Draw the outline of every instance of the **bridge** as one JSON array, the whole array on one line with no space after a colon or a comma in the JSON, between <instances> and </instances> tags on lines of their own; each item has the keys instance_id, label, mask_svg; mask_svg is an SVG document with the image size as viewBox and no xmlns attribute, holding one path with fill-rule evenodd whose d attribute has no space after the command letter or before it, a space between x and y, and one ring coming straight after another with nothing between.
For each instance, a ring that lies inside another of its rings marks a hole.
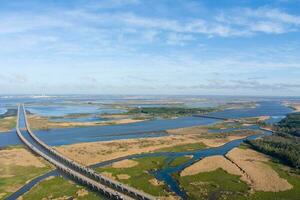
<instances>
[{"instance_id":1,"label":"bridge","mask_svg":"<svg viewBox=\"0 0 300 200\"><path fill-rule=\"evenodd\" d=\"M214 119L226 121L230 121L228 120L235 122L241 122L241 120L237 119L229 118L221 117L206 115L195 114L194 116L193 114L193 117L197 117L204 118Z\"/></svg>"},{"instance_id":2,"label":"bridge","mask_svg":"<svg viewBox=\"0 0 300 200\"><path fill-rule=\"evenodd\" d=\"M28 121L24 105L18 105L17 121L16 130L18 136L25 145L35 153L54 165L61 171L76 181L82 184L87 186L93 190L97 191L103 195L110 199L123 200L130 200L134 199L139 200L152 200L157 199L150 195L129 186L103 176L97 173L93 170L80 164L75 161L68 158L57 151L39 139L31 130ZM23 110L22 114L24 118L25 126L26 130L26 134L28 134L28 138L25 137L19 129L20 113L21 108Z\"/></svg>"},{"instance_id":3,"label":"bridge","mask_svg":"<svg viewBox=\"0 0 300 200\"><path fill-rule=\"evenodd\" d=\"M229 118L218 117L214 116L206 115L195 114L194 116L193 114L193 117L197 117L206 118L212 119L225 120L229 120Z\"/></svg>"}]
</instances>

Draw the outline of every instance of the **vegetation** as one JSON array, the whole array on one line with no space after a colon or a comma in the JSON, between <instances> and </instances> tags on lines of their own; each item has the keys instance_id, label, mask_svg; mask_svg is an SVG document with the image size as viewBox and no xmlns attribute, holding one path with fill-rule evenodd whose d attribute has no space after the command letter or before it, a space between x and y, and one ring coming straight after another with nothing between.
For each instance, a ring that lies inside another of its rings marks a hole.
<instances>
[{"instance_id":1,"label":"vegetation","mask_svg":"<svg viewBox=\"0 0 300 200\"><path fill-rule=\"evenodd\" d=\"M158 196L164 196L168 194L166 190L166 186L162 184L159 184L155 185L150 183L150 180L154 178L154 177L151 173L151 171L155 171L154 170L163 168L164 166L165 161L166 157L160 156L158 157L147 157L136 159L134 160L140 163L139 164L133 167L127 168L114 168L111 166L103 167L96 169L98 173L99 172L104 172L109 173L119 181L146 192L153 195ZM116 175L120 175L123 174L128 175L128 179L121 179Z\"/></svg>"},{"instance_id":2,"label":"vegetation","mask_svg":"<svg viewBox=\"0 0 300 200\"><path fill-rule=\"evenodd\" d=\"M217 110L214 108L196 108L176 107L145 107L143 108L134 108L128 111L126 114L135 115L140 114L147 115L153 117L161 117L165 118L182 116L186 116L196 114L202 114L211 112Z\"/></svg>"},{"instance_id":3,"label":"vegetation","mask_svg":"<svg viewBox=\"0 0 300 200\"><path fill-rule=\"evenodd\" d=\"M188 156L182 156L180 157L175 158L169 165L172 167L175 167L187 162L188 161L192 158Z\"/></svg>"},{"instance_id":4,"label":"vegetation","mask_svg":"<svg viewBox=\"0 0 300 200\"><path fill-rule=\"evenodd\" d=\"M200 142L201 143L195 143L180 145L173 146L159 149L154 152L177 152L194 151L199 150L207 148L208 147L204 144Z\"/></svg>"},{"instance_id":5,"label":"vegetation","mask_svg":"<svg viewBox=\"0 0 300 200\"><path fill-rule=\"evenodd\" d=\"M291 113L284 119L280 122L274 127L275 133L271 136L267 136L261 139L253 140L246 141L251 147L257 150L272 156L279 159L290 166L300 169L300 139L299 135L300 131L300 113Z\"/></svg>"},{"instance_id":6,"label":"vegetation","mask_svg":"<svg viewBox=\"0 0 300 200\"><path fill-rule=\"evenodd\" d=\"M278 173L280 177L285 179L294 187L291 189L286 191L276 192L261 192L263 191L256 192L249 197L248 199L253 200L270 199L283 200L298 200L300 196L300 178L298 174L294 171L291 169L284 166L277 162L278 161L273 160L273 161L266 162Z\"/></svg>"},{"instance_id":7,"label":"vegetation","mask_svg":"<svg viewBox=\"0 0 300 200\"><path fill-rule=\"evenodd\" d=\"M24 195L23 198L24 200L41 199L64 199L93 200L97 200L102 199L99 195L94 192L88 190L82 186L77 185L71 181L69 181L61 177L52 177L49 179L47 179L41 182Z\"/></svg>"},{"instance_id":8,"label":"vegetation","mask_svg":"<svg viewBox=\"0 0 300 200\"><path fill-rule=\"evenodd\" d=\"M217 123L207 126L206 125L207 129L214 130L228 129L235 128L239 128L243 127L242 123L236 122L219 122L221 123Z\"/></svg>"},{"instance_id":9,"label":"vegetation","mask_svg":"<svg viewBox=\"0 0 300 200\"><path fill-rule=\"evenodd\" d=\"M249 189L248 185L245 182L241 181L239 176L235 175L228 174L228 173L221 169L216 170L211 172L206 172L191 176L183 176L175 175L180 184L183 189L188 193L189 199L193 199L197 200L202 199L243 199Z\"/></svg>"},{"instance_id":10,"label":"vegetation","mask_svg":"<svg viewBox=\"0 0 300 200\"><path fill-rule=\"evenodd\" d=\"M285 118L278 123L277 127L277 131L282 133L286 133L295 136L300 137L300 112L296 113L292 113L290 114Z\"/></svg>"},{"instance_id":11,"label":"vegetation","mask_svg":"<svg viewBox=\"0 0 300 200\"><path fill-rule=\"evenodd\" d=\"M6 117L4 118L0 118L0 131L9 131L13 129L16 125L16 117Z\"/></svg>"},{"instance_id":12,"label":"vegetation","mask_svg":"<svg viewBox=\"0 0 300 200\"><path fill-rule=\"evenodd\" d=\"M50 170L49 166L41 168L32 166L27 166L5 165L0 163L0 199L8 196L15 191L20 187L24 185L27 181L32 179L49 171Z\"/></svg>"},{"instance_id":13,"label":"vegetation","mask_svg":"<svg viewBox=\"0 0 300 200\"><path fill-rule=\"evenodd\" d=\"M265 163L272 167L279 175L282 178L286 179L294 187L291 189L286 191L274 192L254 191L256 192L251 191L247 184L245 182L241 181L239 176L229 174L221 169L218 169L212 172L206 172L191 176L183 176L175 175L181 186L187 193L190 199L219 199L242 200L259 200L263 199L290 200L298 200L300 195L300 178L298 174L290 168L282 165L277 160L273 160Z\"/></svg>"}]
</instances>

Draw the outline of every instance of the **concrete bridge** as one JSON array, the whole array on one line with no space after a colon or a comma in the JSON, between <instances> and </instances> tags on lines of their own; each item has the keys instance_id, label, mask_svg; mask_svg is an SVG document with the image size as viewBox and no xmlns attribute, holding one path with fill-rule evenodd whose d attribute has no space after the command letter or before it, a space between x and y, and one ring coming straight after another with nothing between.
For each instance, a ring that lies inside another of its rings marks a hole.
<instances>
[{"instance_id":1,"label":"concrete bridge","mask_svg":"<svg viewBox=\"0 0 300 200\"><path fill-rule=\"evenodd\" d=\"M54 165L63 172L68 175L75 180L89 187L94 190L98 191L102 194L111 199L120 199L129 200L133 199L142 200L153 200L157 198L116 181L100 175L93 170L78 163L68 158L52 148L48 145L39 139L31 130L28 122L26 113L24 105L18 105L18 114L16 130L19 137L25 145L29 147L32 151L41 156L48 161ZM23 114L25 122L25 126L28 133L39 147L36 146L30 142L24 137L19 129L20 112L21 108L23 110Z\"/></svg>"},{"instance_id":2,"label":"concrete bridge","mask_svg":"<svg viewBox=\"0 0 300 200\"><path fill-rule=\"evenodd\" d=\"M230 120L236 122L240 122L240 120L239 119L235 119L220 117L215 116L205 115L196 114L192 116L195 117L207 118L211 119L224 120L225 121Z\"/></svg>"},{"instance_id":3,"label":"concrete bridge","mask_svg":"<svg viewBox=\"0 0 300 200\"><path fill-rule=\"evenodd\" d=\"M195 117L208 118L212 119L225 120L230 120L227 118L220 117L205 115L196 114L192 116Z\"/></svg>"}]
</instances>

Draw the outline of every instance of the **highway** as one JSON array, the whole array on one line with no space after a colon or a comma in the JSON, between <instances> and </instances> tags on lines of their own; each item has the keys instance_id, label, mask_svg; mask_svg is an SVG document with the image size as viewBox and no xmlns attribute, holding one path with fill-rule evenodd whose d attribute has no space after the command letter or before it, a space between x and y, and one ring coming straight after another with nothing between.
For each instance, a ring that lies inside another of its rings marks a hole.
<instances>
[{"instance_id":1,"label":"highway","mask_svg":"<svg viewBox=\"0 0 300 200\"><path fill-rule=\"evenodd\" d=\"M135 199L140 200L153 200L157 198L116 181L100 175L93 170L78 163L68 158L57 151L42 141L31 131L30 126L28 122L26 113L24 105L18 105L18 113L16 129L17 134L23 143L35 153L39 155L51 163L64 173L69 176L76 181L87 186L93 190L97 191L103 195L110 199L127 200ZM24 123L25 131L20 131L20 122Z\"/></svg>"}]
</instances>

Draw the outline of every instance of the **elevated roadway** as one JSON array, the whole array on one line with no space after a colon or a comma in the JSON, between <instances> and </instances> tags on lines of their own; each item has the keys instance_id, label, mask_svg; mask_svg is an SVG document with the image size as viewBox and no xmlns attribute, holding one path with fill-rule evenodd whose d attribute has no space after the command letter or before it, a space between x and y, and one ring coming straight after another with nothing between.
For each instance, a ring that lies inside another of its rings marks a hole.
<instances>
[{"instance_id":1,"label":"elevated roadway","mask_svg":"<svg viewBox=\"0 0 300 200\"><path fill-rule=\"evenodd\" d=\"M28 121L24 105L18 105L18 115L16 129L18 135L22 142L28 147L35 153L39 155L54 165L60 170L82 184L83 184L94 190L98 191L110 199L120 199L129 200L133 199L142 200L152 200L157 199L150 195L129 186L125 185L121 183L98 174L93 170L78 163L68 158L57 151L39 139L31 130ZM25 134L20 131L19 126L20 120L20 116L23 116L23 120L26 130Z\"/></svg>"}]
</instances>

